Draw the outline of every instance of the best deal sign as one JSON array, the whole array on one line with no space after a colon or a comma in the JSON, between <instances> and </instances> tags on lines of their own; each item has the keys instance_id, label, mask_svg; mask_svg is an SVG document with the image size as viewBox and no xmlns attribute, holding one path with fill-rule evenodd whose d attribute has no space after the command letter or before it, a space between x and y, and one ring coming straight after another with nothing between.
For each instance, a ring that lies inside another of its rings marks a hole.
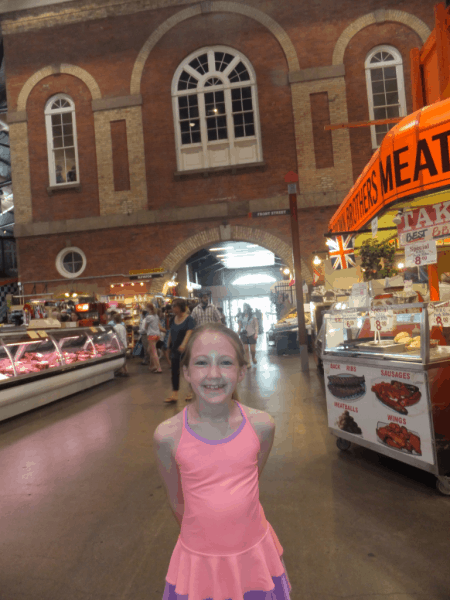
<instances>
[{"instance_id":1,"label":"best deal sign","mask_svg":"<svg viewBox=\"0 0 450 600\"><path fill-rule=\"evenodd\" d=\"M407 211L402 215L401 222L398 226L399 241L400 245L406 246L412 243L429 241L450 236L450 201L423 207Z\"/></svg>"}]
</instances>

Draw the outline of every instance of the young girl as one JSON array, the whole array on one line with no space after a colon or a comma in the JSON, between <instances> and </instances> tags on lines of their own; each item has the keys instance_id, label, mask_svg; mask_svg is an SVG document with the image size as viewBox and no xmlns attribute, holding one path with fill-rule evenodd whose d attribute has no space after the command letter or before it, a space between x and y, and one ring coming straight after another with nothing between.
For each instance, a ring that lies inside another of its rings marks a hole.
<instances>
[{"instance_id":1,"label":"young girl","mask_svg":"<svg viewBox=\"0 0 450 600\"><path fill-rule=\"evenodd\" d=\"M150 302L147 306L148 315L144 321L144 325L146 329L150 359L150 363L149 370L154 373L161 374L162 370L160 364L156 345L160 338L160 331L165 333L165 329L162 327L154 305Z\"/></svg>"},{"instance_id":2,"label":"young girl","mask_svg":"<svg viewBox=\"0 0 450 600\"><path fill-rule=\"evenodd\" d=\"M259 479L273 444L275 425L269 414L241 404L237 398L236 387L246 374L244 350L237 334L219 323L207 323L194 331L187 345L182 364L183 372L193 391L195 400L174 417L160 424L154 433L154 445L158 468L164 482L170 505L181 530L169 564L163 600L245 600L264 600L289 600L291 587L282 558L283 549L259 502Z\"/></svg>"}]
</instances>

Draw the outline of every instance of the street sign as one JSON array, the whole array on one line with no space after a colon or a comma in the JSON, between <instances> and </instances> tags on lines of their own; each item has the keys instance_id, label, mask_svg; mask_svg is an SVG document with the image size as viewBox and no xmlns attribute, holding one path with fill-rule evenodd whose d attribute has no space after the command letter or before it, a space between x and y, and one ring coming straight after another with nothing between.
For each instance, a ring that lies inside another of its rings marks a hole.
<instances>
[{"instance_id":1,"label":"street sign","mask_svg":"<svg viewBox=\"0 0 450 600\"><path fill-rule=\"evenodd\" d=\"M297 192L297 187L296 183L289 183L288 186L288 194L296 194Z\"/></svg>"},{"instance_id":2,"label":"street sign","mask_svg":"<svg viewBox=\"0 0 450 600\"><path fill-rule=\"evenodd\" d=\"M277 209L279 210L262 211L249 213L249 218L256 218L263 217L278 216L289 215L290 213L290 209Z\"/></svg>"}]
</instances>

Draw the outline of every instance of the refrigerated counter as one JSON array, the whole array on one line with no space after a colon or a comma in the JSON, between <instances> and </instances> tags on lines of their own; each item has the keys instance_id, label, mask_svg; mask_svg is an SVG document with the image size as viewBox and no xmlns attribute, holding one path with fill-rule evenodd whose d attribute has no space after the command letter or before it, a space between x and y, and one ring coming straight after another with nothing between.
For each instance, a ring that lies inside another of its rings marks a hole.
<instances>
[{"instance_id":1,"label":"refrigerated counter","mask_svg":"<svg viewBox=\"0 0 450 600\"><path fill-rule=\"evenodd\" d=\"M437 478L437 487L442 494L450 495L450 344L450 327L429 327L437 302L390 306L386 312L375 312L370 306L349 311L331 310L326 314L322 357L324 368L329 430L336 436L339 450L347 450L354 443L434 474Z\"/></svg>"},{"instance_id":2,"label":"refrigerated counter","mask_svg":"<svg viewBox=\"0 0 450 600\"><path fill-rule=\"evenodd\" d=\"M45 330L28 330L24 328L16 328L0 329L0 421L9 418L114 378L114 372L124 364L126 350L121 344L113 328L108 326L86 328Z\"/></svg>"}]
</instances>

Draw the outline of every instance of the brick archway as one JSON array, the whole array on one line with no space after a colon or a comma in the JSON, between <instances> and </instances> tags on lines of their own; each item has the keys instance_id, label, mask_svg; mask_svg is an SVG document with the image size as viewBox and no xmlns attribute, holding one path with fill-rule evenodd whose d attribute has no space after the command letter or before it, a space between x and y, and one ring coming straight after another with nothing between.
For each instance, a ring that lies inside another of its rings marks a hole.
<instances>
[{"instance_id":1,"label":"brick archway","mask_svg":"<svg viewBox=\"0 0 450 600\"><path fill-rule=\"evenodd\" d=\"M140 51L133 68L130 87L130 95L140 94L142 76L145 64L151 52L161 38L172 28L183 21L202 14L218 12L242 14L258 22L264 26L272 33L279 43L285 55L288 66L289 72L294 72L300 70L297 52L291 40L285 30L273 19L265 13L255 8L229 0L210 0L180 11L163 22L149 37Z\"/></svg>"},{"instance_id":2,"label":"brick archway","mask_svg":"<svg viewBox=\"0 0 450 600\"><path fill-rule=\"evenodd\" d=\"M56 65L48 66L36 72L25 82L19 94L17 102L17 112L26 111L27 100L34 87L43 79L51 75L60 74L67 74L72 75L83 81L90 90L93 100L101 99L102 95L99 87L93 76L83 69L77 66L68 64Z\"/></svg>"},{"instance_id":3,"label":"brick archway","mask_svg":"<svg viewBox=\"0 0 450 600\"><path fill-rule=\"evenodd\" d=\"M424 44L431 32L428 26L419 18L414 15L404 11L392 9L380 9L369 13L357 19L348 26L341 34L336 43L333 53L332 64L337 65L342 64L346 48L353 36L366 27L370 25L389 21L402 23L417 33Z\"/></svg>"},{"instance_id":4,"label":"brick archway","mask_svg":"<svg viewBox=\"0 0 450 600\"><path fill-rule=\"evenodd\" d=\"M293 262L292 247L280 238L268 232L249 227L228 225L212 228L201 232L185 240L176 246L165 259L161 265L168 274L165 278L155 279L152 283L152 293L162 293L165 284L186 260L195 253L206 246L219 242L228 241L242 241L257 244L271 251L282 259L293 273ZM302 272L303 278L307 283L312 283L312 275L306 263L302 258Z\"/></svg>"}]
</instances>

